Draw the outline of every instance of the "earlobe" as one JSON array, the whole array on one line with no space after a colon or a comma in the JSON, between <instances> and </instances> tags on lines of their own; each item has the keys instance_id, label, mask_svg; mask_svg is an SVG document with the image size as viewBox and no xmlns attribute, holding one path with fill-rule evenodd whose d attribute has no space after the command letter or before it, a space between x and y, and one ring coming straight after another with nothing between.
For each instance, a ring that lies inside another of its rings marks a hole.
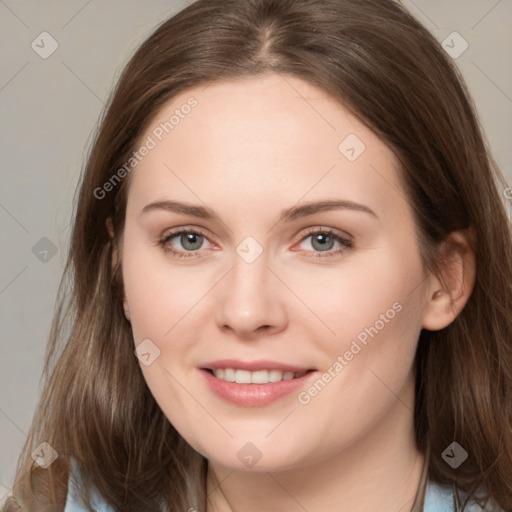
<instances>
[{"instance_id":1,"label":"earlobe","mask_svg":"<svg viewBox=\"0 0 512 512\"><path fill-rule=\"evenodd\" d=\"M123 305L126 319L129 321L130 321L130 313L128 305L126 298L124 298L123 301Z\"/></svg>"},{"instance_id":2,"label":"earlobe","mask_svg":"<svg viewBox=\"0 0 512 512\"><path fill-rule=\"evenodd\" d=\"M112 221L111 217L108 217L106 220L105 224L110 237L111 238L113 238L114 234Z\"/></svg>"},{"instance_id":3,"label":"earlobe","mask_svg":"<svg viewBox=\"0 0 512 512\"><path fill-rule=\"evenodd\" d=\"M118 262L118 258L117 247L112 246L112 257L111 266L112 272L114 272ZM111 217L108 217L105 224L109 234L112 243L114 235L113 225ZM123 307L126 319L130 322L130 313L128 304L125 295L123 291Z\"/></svg>"},{"instance_id":4,"label":"earlobe","mask_svg":"<svg viewBox=\"0 0 512 512\"><path fill-rule=\"evenodd\" d=\"M114 237L114 233L112 220L110 216L106 220L105 224L110 237L112 243ZM112 249L112 257L111 268L113 272L117 264L118 257L117 252L117 248L113 246Z\"/></svg>"},{"instance_id":5,"label":"earlobe","mask_svg":"<svg viewBox=\"0 0 512 512\"><path fill-rule=\"evenodd\" d=\"M431 283L427 291L428 295L423 314L422 328L433 331L443 329L452 323L465 306L473 290L475 279L475 261L474 242L471 231L465 230L451 233L447 240L443 244L442 253L444 257L441 270L441 276L431 276Z\"/></svg>"}]
</instances>

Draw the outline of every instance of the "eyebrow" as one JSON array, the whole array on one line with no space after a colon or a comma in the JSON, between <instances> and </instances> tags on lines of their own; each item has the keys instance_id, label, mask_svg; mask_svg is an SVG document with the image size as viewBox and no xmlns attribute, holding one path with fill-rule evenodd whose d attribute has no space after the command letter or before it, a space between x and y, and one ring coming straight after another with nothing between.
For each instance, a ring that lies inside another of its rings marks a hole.
<instances>
[{"instance_id":1,"label":"eyebrow","mask_svg":"<svg viewBox=\"0 0 512 512\"><path fill-rule=\"evenodd\" d=\"M280 212L279 222L290 222L299 218L306 217L322 211L339 210L352 210L366 213L378 219L377 214L365 205L348 200L325 200L323 201L311 202L285 209ZM141 215L154 210L164 210L196 217L209 220L222 222L219 216L210 208L198 205L168 200L160 200L148 204L141 210Z\"/></svg>"}]
</instances>

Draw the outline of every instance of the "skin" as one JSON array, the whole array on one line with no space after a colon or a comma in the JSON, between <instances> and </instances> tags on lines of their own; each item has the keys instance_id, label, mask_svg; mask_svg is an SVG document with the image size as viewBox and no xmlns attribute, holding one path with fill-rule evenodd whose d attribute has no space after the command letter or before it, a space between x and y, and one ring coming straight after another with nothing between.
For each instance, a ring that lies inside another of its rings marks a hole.
<instances>
[{"instance_id":1,"label":"skin","mask_svg":"<svg viewBox=\"0 0 512 512\"><path fill-rule=\"evenodd\" d=\"M463 233L454 233L455 246L445 282L425 273L415 235L413 213L399 180L395 155L380 139L346 109L318 89L294 76L270 74L241 81L218 82L189 90L174 98L159 112L142 138L141 142L193 95L199 103L132 171L121 251L123 274L126 316L131 322L135 346L148 338L160 349L160 355L150 366L140 365L146 382L163 412L188 443L208 459L208 511L329 511L349 510L353 512L410 510L417 492L424 458L415 448L413 423L414 389L413 361L421 328L437 330L450 324L470 296L474 280L474 258ZM352 341L398 301L403 307L306 406L300 403L293 392L264 407L246 408L225 402L210 391L197 369L208 361L225 358L268 359L318 370L317 378L350 348ZM326 211L278 224L280 211L298 204L328 199L347 199L370 207L376 215L348 209ZM214 221L162 210L140 214L146 204L167 199L211 207L223 221ZM202 228L205 234L191 249L185 237L175 236L166 246L196 255L183 259L166 252L158 242L174 228ZM325 257L314 230L329 228L353 242L353 247L335 255L342 245L335 241L322 247L333 255ZM351 133L365 143L366 150L351 163L337 147ZM247 236L252 236L264 251L253 263L247 263L235 250ZM249 469L236 455L248 441L257 447L262 457Z\"/></svg>"}]
</instances>

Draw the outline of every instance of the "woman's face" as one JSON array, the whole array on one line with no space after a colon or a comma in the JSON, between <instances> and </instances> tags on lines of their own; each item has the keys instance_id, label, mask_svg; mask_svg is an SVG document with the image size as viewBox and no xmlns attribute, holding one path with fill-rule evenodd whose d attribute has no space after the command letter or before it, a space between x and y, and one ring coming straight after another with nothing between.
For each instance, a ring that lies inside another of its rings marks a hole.
<instances>
[{"instance_id":1,"label":"woman's face","mask_svg":"<svg viewBox=\"0 0 512 512\"><path fill-rule=\"evenodd\" d=\"M428 289L416 240L412 211L398 177L397 162L391 150L348 111L313 86L293 76L272 74L240 81L218 82L184 92L163 107L141 139L129 191L122 255L126 304L144 377L159 406L181 435L199 452L221 466L259 471L286 469L321 461L354 445L368 436L409 435L414 401L413 359L422 324ZM217 377L208 369L221 368Z\"/></svg>"}]
</instances>

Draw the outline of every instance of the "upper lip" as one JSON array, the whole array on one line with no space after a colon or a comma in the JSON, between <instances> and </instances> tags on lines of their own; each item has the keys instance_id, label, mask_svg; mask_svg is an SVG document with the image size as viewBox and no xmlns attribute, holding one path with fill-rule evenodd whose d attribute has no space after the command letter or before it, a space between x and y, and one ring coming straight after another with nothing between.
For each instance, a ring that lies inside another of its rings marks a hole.
<instances>
[{"instance_id":1,"label":"upper lip","mask_svg":"<svg viewBox=\"0 0 512 512\"><path fill-rule=\"evenodd\" d=\"M211 369L211 370L228 368L248 370L248 371L267 370L272 370L289 371L297 373L309 370L313 370L314 368L291 365L269 360L244 361L235 359L224 359L205 363L205 364L201 366L204 369Z\"/></svg>"}]
</instances>

